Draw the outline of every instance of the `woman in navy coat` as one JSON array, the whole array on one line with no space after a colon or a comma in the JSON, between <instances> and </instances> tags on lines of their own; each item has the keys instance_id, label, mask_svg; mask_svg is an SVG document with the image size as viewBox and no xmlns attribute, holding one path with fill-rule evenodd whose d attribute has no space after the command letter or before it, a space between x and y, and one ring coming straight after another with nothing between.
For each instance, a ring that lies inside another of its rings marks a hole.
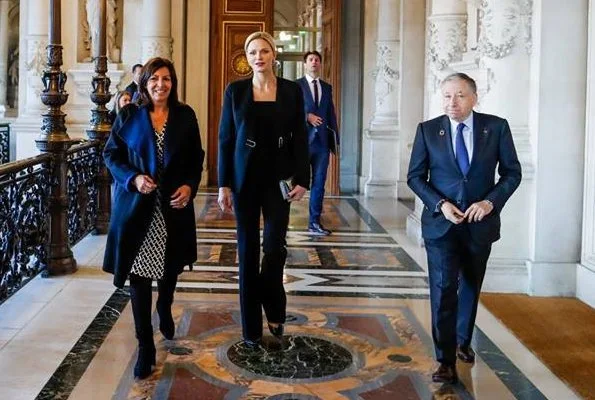
<instances>
[{"instance_id":1,"label":"woman in navy coat","mask_svg":"<svg viewBox=\"0 0 595 400\"><path fill-rule=\"evenodd\" d=\"M309 186L310 170L302 91L296 83L277 77L273 72L275 53L274 39L266 32L255 32L246 39L245 48L247 59L254 73L252 78L231 83L226 89L219 131L218 177L219 191L218 203L223 211L231 211L233 203L236 218L239 265L241 315L244 343L251 348L258 347L262 334L262 309L265 312L270 332L281 340L286 314L286 297L283 285L283 270L287 254L285 239L289 221L290 201L301 199ZM280 180L292 179L286 200L280 188ZM264 220L263 241L263 258L260 262L260 220L261 212Z\"/></svg>"},{"instance_id":2,"label":"woman in navy coat","mask_svg":"<svg viewBox=\"0 0 595 400\"><path fill-rule=\"evenodd\" d=\"M172 62L162 58L153 58L143 67L139 87L141 99L140 107L130 104L119 113L104 151L105 162L114 179L113 205L103 269L113 274L115 287L123 287L126 279L130 279L130 291L136 334L139 344L138 358L134 371L135 376L142 379L150 375L156 356L151 319L152 295L152 279L158 280L157 310L160 318L160 330L166 339L173 339L175 329L171 309L177 278L185 266L193 263L197 258L196 235L193 201L200 181L204 156L196 116L190 107L179 102L177 96L177 78Z\"/></svg>"}]
</instances>

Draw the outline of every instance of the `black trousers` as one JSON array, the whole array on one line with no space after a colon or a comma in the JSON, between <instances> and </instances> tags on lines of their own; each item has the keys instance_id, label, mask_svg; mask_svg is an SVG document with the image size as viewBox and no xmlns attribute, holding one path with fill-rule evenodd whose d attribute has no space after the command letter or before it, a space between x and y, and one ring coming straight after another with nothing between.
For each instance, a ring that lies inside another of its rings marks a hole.
<instances>
[{"instance_id":1,"label":"black trousers","mask_svg":"<svg viewBox=\"0 0 595 400\"><path fill-rule=\"evenodd\" d=\"M283 284L283 271L287 255L286 244L286 236L289 220L290 204L282 198L280 188L276 182L258 183L254 179L246 182L243 190L238 194L234 194L234 203L237 226L237 248L239 257L240 303L243 335L244 339L253 340L259 339L262 335L262 309L264 308L267 320L273 323L284 323L286 316L286 296ZM260 263L260 219L261 211L264 220L263 241L263 257Z\"/></svg>"},{"instance_id":2,"label":"black trousers","mask_svg":"<svg viewBox=\"0 0 595 400\"><path fill-rule=\"evenodd\" d=\"M428 264L432 321L432 333L437 361L454 366L456 359L456 345L470 346L474 327L481 288L485 274L487 262L491 251L491 244L479 244L474 241L470 234L466 223L454 226L440 239L425 240Z\"/></svg>"},{"instance_id":3,"label":"black trousers","mask_svg":"<svg viewBox=\"0 0 595 400\"><path fill-rule=\"evenodd\" d=\"M153 333L151 309L152 309L152 279L138 276L134 274L130 274L130 292L136 335L140 347L148 346L149 347L154 346L153 341ZM158 297L156 307L161 316L164 310L170 311L173 303L175 289L177 282L177 275L168 276L162 280L158 280Z\"/></svg>"}]
</instances>

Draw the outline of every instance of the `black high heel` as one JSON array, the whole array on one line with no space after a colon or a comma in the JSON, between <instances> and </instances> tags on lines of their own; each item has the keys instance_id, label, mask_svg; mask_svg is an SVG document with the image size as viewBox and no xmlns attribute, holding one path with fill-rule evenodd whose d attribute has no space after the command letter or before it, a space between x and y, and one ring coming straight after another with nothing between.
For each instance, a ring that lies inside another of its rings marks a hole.
<instances>
[{"instance_id":1,"label":"black high heel","mask_svg":"<svg viewBox=\"0 0 595 400\"><path fill-rule=\"evenodd\" d=\"M261 344L261 339L252 340L248 339L244 339L242 343L246 347L253 350L256 349L260 348Z\"/></svg>"},{"instance_id":2,"label":"black high heel","mask_svg":"<svg viewBox=\"0 0 595 400\"><path fill-rule=\"evenodd\" d=\"M270 331L273 336L280 340L282 339L284 331L284 325L282 324L280 324L275 327L273 326L269 323L267 323L269 331Z\"/></svg>"}]
</instances>

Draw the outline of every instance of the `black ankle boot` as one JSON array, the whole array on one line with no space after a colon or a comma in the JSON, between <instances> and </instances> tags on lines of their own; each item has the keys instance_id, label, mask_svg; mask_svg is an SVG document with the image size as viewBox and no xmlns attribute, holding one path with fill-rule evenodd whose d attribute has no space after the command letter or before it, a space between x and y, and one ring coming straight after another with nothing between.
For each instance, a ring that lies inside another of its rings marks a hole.
<instances>
[{"instance_id":1,"label":"black ankle boot","mask_svg":"<svg viewBox=\"0 0 595 400\"><path fill-rule=\"evenodd\" d=\"M152 347L139 347L138 352L138 356L137 361L134 368L134 377L140 379L144 379L148 377L152 372L152 368L156 363L156 351L155 347Z\"/></svg>"},{"instance_id":2,"label":"black ankle boot","mask_svg":"<svg viewBox=\"0 0 595 400\"><path fill-rule=\"evenodd\" d=\"M172 314L171 313L171 307L166 307L168 308L162 307L164 308L158 308L158 312L160 320L159 328L164 337L168 340L172 340L174 336L175 332L175 326Z\"/></svg>"},{"instance_id":3,"label":"black ankle boot","mask_svg":"<svg viewBox=\"0 0 595 400\"><path fill-rule=\"evenodd\" d=\"M273 336L280 340L282 339L284 331L284 325L282 324L280 324L276 327L272 326L269 322L268 325L269 330Z\"/></svg>"}]
</instances>

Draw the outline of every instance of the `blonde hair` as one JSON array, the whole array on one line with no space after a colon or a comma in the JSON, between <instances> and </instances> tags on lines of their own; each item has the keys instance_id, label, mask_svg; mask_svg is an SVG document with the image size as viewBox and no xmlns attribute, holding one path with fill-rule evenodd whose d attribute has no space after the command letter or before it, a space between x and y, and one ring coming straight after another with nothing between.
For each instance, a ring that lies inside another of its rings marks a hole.
<instances>
[{"instance_id":1,"label":"blonde hair","mask_svg":"<svg viewBox=\"0 0 595 400\"><path fill-rule=\"evenodd\" d=\"M268 43L272 50L275 57L277 52L274 39L269 33L261 31L256 31L258 32L254 32L247 37L245 42L244 49L247 54L248 50L248 47L251 42L257 39L262 39L266 41Z\"/></svg>"}]
</instances>

